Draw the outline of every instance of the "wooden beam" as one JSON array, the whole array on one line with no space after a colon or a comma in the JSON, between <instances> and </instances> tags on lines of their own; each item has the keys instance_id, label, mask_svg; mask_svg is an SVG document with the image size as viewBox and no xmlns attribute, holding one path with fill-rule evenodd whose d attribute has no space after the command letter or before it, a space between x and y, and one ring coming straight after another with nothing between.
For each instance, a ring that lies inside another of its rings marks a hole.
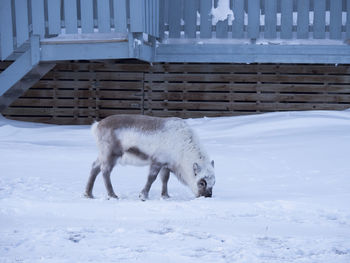
<instances>
[{"instance_id":1,"label":"wooden beam","mask_svg":"<svg viewBox=\"0 0 350 263\"><path fill-rule=\"evenodd\" d=\"M9 105L22 95L26 91L36 83L55 66L55 63L40 63L35 67L19 81L2 95L1 97L0 95L0 113L4 111Z\"/></svg>"}]
</instances>

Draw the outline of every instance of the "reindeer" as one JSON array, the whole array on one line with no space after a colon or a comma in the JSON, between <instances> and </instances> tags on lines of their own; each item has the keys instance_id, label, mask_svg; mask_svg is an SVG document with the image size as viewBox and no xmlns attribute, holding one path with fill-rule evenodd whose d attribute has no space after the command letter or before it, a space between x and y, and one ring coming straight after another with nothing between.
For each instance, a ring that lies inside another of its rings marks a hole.
<instances>
[{"instance_id":1,"label":"reindeer","mask_svg":"<svg viewBox=\"0 0 350 263\"><path fill-rule=\"evenodd\" d=\"M147 181L139 196L142 201L148 200L148 194L153 183L159 174L162 182L162 190L161 194L162 198L169 198L167 185L169 178L170 172L177 176L178 180L189 187L196 197L204 196L205 197L212 197L212 189L215 183L214 166L214 162L210 160L208 156L201 146L195 133L188 125L185 121L179 118L164 118L152 117L141 115L113 115L93 124L91 128L96 140L99 152L98 158L93 163L85 192L85 196L89 198L93 198L92 192L94 183L97 176L101 171L103 177L105 186L109 197L114 198L118 198L113 189L110 178L111 172L116 163L123 165L135 165L140 166L149 165L150 167Z\"/></svg>"}]
</instances>

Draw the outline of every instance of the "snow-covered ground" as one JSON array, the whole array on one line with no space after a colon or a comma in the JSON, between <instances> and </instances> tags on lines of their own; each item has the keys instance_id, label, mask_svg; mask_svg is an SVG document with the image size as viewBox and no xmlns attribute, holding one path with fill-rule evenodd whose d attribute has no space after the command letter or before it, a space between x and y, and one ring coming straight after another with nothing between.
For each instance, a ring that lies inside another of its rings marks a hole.
<instances>
[{"instance_id":1,"label":"snow-covered ground","mask_svg":"<svg viewBox=\"0 0 350 263\"><path fill-rule=\"evenodd\" d=\"M156 181L150 193L150 200L142 203L137 196L146 181L147 168L118 167L113 171L112 181L120 200L107 200L102 180L99 176L94 189L95 200L83 198L83 193L92 161L96 156L96 147L88 126L60 126L22 123L0 118L0 262L184 262L302 262L349 263L350 256L350 111L314 111L277 113L249 116L188 120L189 124L197 131L208 152L215 161L216 177L213 198L194 198L191 192L174 178L170 178L169 193L173 198L167 200L160 200L160 182Z\"/></svg>"}]
</instances>

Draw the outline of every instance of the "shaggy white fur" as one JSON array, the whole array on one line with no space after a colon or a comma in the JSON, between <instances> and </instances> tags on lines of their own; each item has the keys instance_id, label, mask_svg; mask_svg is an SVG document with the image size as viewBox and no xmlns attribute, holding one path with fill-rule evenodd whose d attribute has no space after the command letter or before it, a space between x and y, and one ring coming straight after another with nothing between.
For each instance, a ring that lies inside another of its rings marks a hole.
<instances>
[{"instance_id":1,"label":"shaggy white fur","mask_svg":"<svg viewBox=\"0 0 350 263\"><path fill-rule=\"evenodd\" d=\"M112 152L111 147L117 147L120 155L117 159L118 163L124 165L136 165L140 166L158 164L163 167L167 168L176 175L179 180L189 187L196 196L201 196L199 182L204 180L206 185L204 190L209 191L211 196L211 190L215 182L214 167L207 154L200 144L197 136L184 120L176 118L167 118L163 119L138 116L132 124L124 120L124 125L121 120L116 116L112 125L112 118L109 125L96 123L92 124L92 131L95 136L99 150L99 161L102 171L104 170L104 164L108 163L108 153ZM146 128L139 123L147 123L156 125L151 128Z\"/></svg>"},{"instance_id":2,"label":"shaggy white fur","mask_svg":"<svg viewBox=\"0 0 350 263\"><path fill-rule=\"evenodd\" d=\"M179 180L189 186L196 195L198 193L197 182L201 179L205 178L209 187L213 187L215 182L214 171L207 154L200 144L196 134L190 128L185 121L176 119L167 121L163 129L156 131L141 132L140 130L133 128L126 128L115 131L115 136L121 143L123 150L133 147L137 147L142 152L162 163L167 164L172 171L174 171ZM152 159L143 160L132 154L128 153L124 153L122 157L117 162L123 165L149 165ZM197 163L202 171L195 177L193 167L193 163Z\"/></svg>"}]
</instances>

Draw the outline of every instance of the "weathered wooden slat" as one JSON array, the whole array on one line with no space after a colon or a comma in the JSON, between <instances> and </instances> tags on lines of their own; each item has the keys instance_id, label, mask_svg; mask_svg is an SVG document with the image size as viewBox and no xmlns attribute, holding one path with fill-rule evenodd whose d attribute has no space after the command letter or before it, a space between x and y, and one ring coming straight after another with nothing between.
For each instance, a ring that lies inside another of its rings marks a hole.
<instances>
[{"instance_id":1,"label":"weathered wooden slat","mask_svg":"<svg viewBox=\"0 0 350 263\"><path fill-rule=\"evenodd\" d=\"M51 1L47 1L48 15L48 20L49 34L53 34L53 35L62 33L61 32L61 28L60 24L61 20L61 1L59 0L49 0Z\"/></svg>"},{"instance_id":2,"label":"weathered wooden slat","mask_svg":"<svg viewBox=\"0 0 350 263\"><path fill-rule=\"evenodd\" d=\"M99 114L101 118L102 119L108 116L116 114L140 114L142 113L140 109L133 109L127 108L121 107L123 108L115 109L99 109Z\"/></svg>"},{"instance_id":3,"label":"weathered wooden slat","mask_svg":"<svg viewBox=\"0 0 350 263\"><path fill-rule=\"evenodd\" d=\"M67 71L71 70L72 71L76 70L81 71L89 71L87 70L96 71L105 71L103 72L112 71L118 71L139 72L144 72L149 71L151 67L150 64L146 63L122 64L116 63L118 64L111 63L107 61L108 62L100 63L93 63L85 62L87 63L82 62L76 63L77 62L65 63L61 63L57 64L56 69L59 70Z\"/></svg>"},{"instance_id":4,"label":"weathered wooden slat","mask_svg":"<svg viewBox=\"0 0 350 263\"><path fill-rule=\"evenodd\" d=\"M187 110L229 110L229 105L227 104L220 104L216 102L203 102L199 103L187 102L183 102L163 101L145 101L145 107L148 108L164 109L173 110L179 110L177 109Z\"/></svg>"},{"instance_id":5,"label":"weathered wooden slat","mask_svg":"<svg viewBox=\"0 0 350 263\"><path fill-rule=\"evenodd\" d=\"M181 15L182 11L181 0L173 0L169 1L169 16L168 14L169 20L169 37L172 38L180 38L181 32L181 20L182 16Z\"/></svg>"},{"instance_id":6,"label":"weathered wooden slat","mask_svg":"<svg viewBox=\"0 0 350 263\"><path fill-rule=\"evenodd\" d=\"M57 100L49 99L34 99L20 98L15 101L15 102L11 104L11 107L49 107L51 108L54 104L56 108L57 107L92 107L96 106L96 102L88 99L81 99L77 100L71 99L61 99Z\"/></svg>"},{"instance_id":7,"label":"weathered wooden slat","mask_svg":"<svg viewBox=\"0 0 350 263\"><path fill-rule=\"evenodd\" d=\"M298 75L268 75L246 74L210 74L206 75L198 74L145 74L145 81L174 81L178 82L180 78L182 82L183 81L196 82L247 82L245 81L254 82L264 82L305 83L322 83L326 80L327 82L350 83L350 76L342 76L340 79L339 77L330 75L325 78L325 76L315 76L311 75L306 77Z\"/></svg>"},{"instance_id":8,"label":"weathered wooden slat","mask_svg":"<svg viewBox=\"0 0 350 263\"><path fill-rule=\"evenodd\" d=\"M309 0L298 0L297 5L298 5L297 8L297 38L302 39L308 39L309 37L309 10L310 4Z\"/></svg>"},{"instance_id":9,"label":"weathered wooden slat","mask_svg":"<svg viewBox=\"0 0 350 263\"><path fill-rule=\"evenodd\" d=\"M55 80L41 80L35 87L42 89L45 88L50 88L57 87L55 88L65 89L75 87L79 89L87 89L91 87L99 88L97 89L102 90L111 90L117 92L125 90L136 91L140 91L143 87L143 82L116 81L104 81L92 82L91 80L67 81L58 81L56 84Z\"/></svg>"},{"instance_id":10,"label":"weathered wooden slat","mask_svg":"<svg viewBox=\"0 0 350 263\"><path fill-rule=\"evenodd\" d=\"M80 7L81 13L81 21L82 33L92 33L94 30L93 8L93 0L80 0L81 2L80 1L81 9Z\"/></svg>"},{"instance_id":11,"label":"weathered wooden slat","mask_svg":"<svg viewBox=\"0 0 350 263\"><path fill-rule=\"evenodd\" d=\"M0 49L1 59L3 60L7 58L13 51L13 34L12 23L13 25L12 13L11 0L3 0L1 1L0 2L0 36L1 34L0 41L0 45L1 51Z\"/></svg>"},{"instance_id":12,"label":"weathered wooden slat","mask_svg":"<svg viewBox=\"0 0 350 263\"><path fill-rule=\"evenodd\" d=\"M215 117L234 116L247 115L252 114L256 114L256 112L235 112L231 111L227 112L223 111L215 112L217 111L184 111L176 110L168 111L156 110L152 109L147 111L146 110L145 114L150 116L167 117L189 118L200 118L205 116L206 117Z\"/></svg>"},{"instance_id":13,"label":"weathered wooden slat","mask_svg":"<svg viewBox=\"0 0 350 263\"><path fill-rule=\"evenodd\" d=\"M324 39L325 37L325 32L326 26L325 22L326 14L326 0L318 0L316 5L315 3L314 6L314 13L313 32L313 37L316 39Z\"/></svg>"},{"instance_id":14,"label":"weathered wooden slat","mask_svg":"<svg viewBox=\"0 0 350 263\"><path fill-rule=\"evenodd\" d=\"M159 83L145 84L145 88L146 90L150 89L154 91L162 91L166 90L171 91L184 91L182 90L191 91L214 92L248 92L252 93L257 92L280 92L297 94L298 93L302 94L305 93L317 93L322 92L338 94L350 93L350 88L347 84L339 85L325 85L321 84L317 85L313 84L287 84L271 83L267 84L231 83L226 84L206 83L169 83L163 82Z\"/></svg>"},{"instance_id":15,"label":"weathered wooden slat","mask_svg":"<svg viewBox=\"0 0 350 263\"><path fill-rule=\"evenodd\" d=\"M111 31L110 21L110 4L109 0L99 0L98 2L97 0L98 27L100 33L107 33Z\"/></svg>"},{"instance_id":16,"label":"weathered wooden slat","mask_svg":"<svg viewBox=\"0 0 350 263\"><path fill-rule=\"evenodd\" d=\"M69 34L73 34L78 32L77 15L77 4L76 0L64 0L64 13L65 21L66 33Z\"/></svg>"},{"instance_id":17,"label":"weathered wooden slat","mask_svg":"<svg viewBox=\"0 0 350 263\"><path fill-rule=\"evenodd\" d=\"M15 7L16 27L16 37L17 47L19 47L25 42L29 39L28 17L28 11L27 0L15 0Z\"/></svg>"},{"instance_id":18,"label":"weathered wooden slat","mask_svg":"<svg viewBox=\"0 0 350 263\"><path fill-rule=\"evenodd\" d=\"M44 0L32 0L31 2L32 20L33 34L36 35L40 35L40 36L42 39L45 35L45 22L44 13L45 15L44 8Z\"/></svg>"},{"instance_id":19,"label":"weathered wooden slat","mask_svg":"<svg viewBox=\"0 0 350 263\"><path fill-rule=\"evenodd\" d=\"M265 26L264 37L267 38L273 39L277 37L277 0L265 0Z\"/></svg>"},{"instance_id":20,"label":"weathered wooden slat","mask_svg":"<svg viewBox=\"0 0 350 263\"><path fill-rule=\"evenodd\" d=\"M99 100L99 108L104 109L123 109L121 108L128 109L140 109L140 111L142 107L141 100L136 101L134 100L129 101L127 100Z\"/></svg>"},{"instance_id":21,"label":"weathered wooden slat","mask_svg":"<svg viewBox=\"0 0 350 263\"><path fill-rule=\"evenodd\" d=\"M212 0L201 0L200 3L200 38L211 38L212 32L212 24L210 11L211 11Z\"/></svg>"},{"instance_id":22,"label":"weathered wooden slat","mask_svg":"<svg viewBox=\"0 0 350 263\"><path fill-rule=\"evenodd\" d=\"M113 0L114 11L114 15L115 31L117 32L126 33L127 31L127 21L126 4L126 0Z\"/></svg>"},{"instance_id":23,"label":"weathered wooden slat","mask_svg":"<svg viewBox=\"0 0 350 263\"><path fill-rule=\"evenodd\" d=\"M259 37L260 31L260 0L248 0L248 27L247 29L248 37L252 39L256 39Z\"/></svg>"},{"instance_id":24,"label":"weathered wooden slat","mask_svg":"<svg viewBox=\"0 0 350 263\"><path fill-rule=\"evenodd\" d=\"M190 38L195 38L196 36L196 30L197 10L197 0L188 0L184 1L184 27L185 37Z\"/></svg>"},{"instance_id":25,"label":"weathered wooden slat","mask_svg":"<svg viewBox=\"0 0 350 263\"><path fill-rule=\"evenodd\" d=\"M342 32L342 0L333 0L331 1L330 2L330 38L333 39L340 39L342 38L341 34L342 36L341 30Z\"/></svg>"},{"instance_id":26,"label":"weathered wooden slat","mask_svg":"<svg viewBox=\"0 0 350 263\"><path fill-rule=\"evenodd\" d=\"M141 73L119 72L95 72L97 73L91 72L55 72L55 77L58 79L69 80L71 79L88 80L95 77L95 76L100 80L105 80L103 79L112 80L131 80L135 81L139 80L139 81L143 80L143 74ZM47 78L52 78L53 72L51 72L46 75Z\"/></svg>"},{"instance_id":27,"label":"weathered wooden slat","mask_svg":"<svg viewBox=\"0 0 350 263\"><path fill-rule=\"evenodd\" d=\"M293 37L293 0L283 0L285 1L281 1L281 38L284 39L292 39Z\"/></svg>"},{"instance_id":28,"label":"weathered wooden slat","mask_svg":"<svg viewBox=\"0 0 350 263\"><path fill-rule=\"evenodd\" d=\"M148 99L156 100L177 101L182 101L184 100L190 103L215 102L224 104L225 102L236 101L245 102L257 101L274 103L279 102L291 102L310 103L314 102L327 103L350 103L350 94L346 95L340 94L342 95L331 94L333 95L325 94L281 94L277 93L273 94L255 93L234 93L230 92L224 93L220 93L200 92L192 93L187 91L186 93L180 92L173 93L171 92L152 92Z\"/></svg>"}]
</instances>

